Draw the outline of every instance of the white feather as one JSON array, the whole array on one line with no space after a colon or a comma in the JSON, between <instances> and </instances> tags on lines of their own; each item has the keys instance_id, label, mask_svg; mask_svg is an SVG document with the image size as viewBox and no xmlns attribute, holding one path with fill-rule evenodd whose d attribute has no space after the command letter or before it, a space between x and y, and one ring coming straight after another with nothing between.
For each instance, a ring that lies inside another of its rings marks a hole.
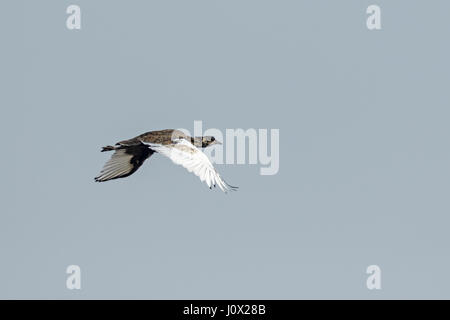
<instances>
[{"instance_id":1,"label":"white feather","mask_svg":"<svg viewBox=\"0 0 450 320\"><path fill-rule=\"evenodd\" d=\"M199 177L201 181L206 183L210 187L218 185L221 190L225 192L236 189L237 188L227 184L221 177L205 154L199 149L191 143L184 139L175 139L172 144L167 145L155 144L142 141L142 143L146 144L155 151L171 159L174 163L182 166Z\"/></svg>"}]
</instances>

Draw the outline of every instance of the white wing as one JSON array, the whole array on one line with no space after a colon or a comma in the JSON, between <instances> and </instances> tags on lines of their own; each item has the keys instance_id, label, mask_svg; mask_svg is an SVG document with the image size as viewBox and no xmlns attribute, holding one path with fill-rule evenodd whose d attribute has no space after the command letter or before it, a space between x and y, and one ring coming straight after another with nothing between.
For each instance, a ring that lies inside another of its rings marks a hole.
<instances>
[{"instance_id":1,"label":"white wing","mask_svg":"<svg viewBox=\"0 0 450 320\"><path fill-rule=\"evenodd\" d=\"M202 151L186 140L182 139L175 139L173 144L166 145L146 143L150 148L157 152L170 158L174 163L182 166L199 177L201 181L204 181L210 188L217 185L220 189L226 193L228 191L233 191L238 188L231 186L222 179L218 172L217 172L208 158Z\"/></svg>"}]
</instances>

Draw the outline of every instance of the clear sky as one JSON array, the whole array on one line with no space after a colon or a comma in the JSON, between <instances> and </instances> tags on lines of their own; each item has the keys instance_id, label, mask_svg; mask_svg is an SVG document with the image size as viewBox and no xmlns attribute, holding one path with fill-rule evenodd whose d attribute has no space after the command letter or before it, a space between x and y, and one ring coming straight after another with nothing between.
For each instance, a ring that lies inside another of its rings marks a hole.
<instances>
[{"instance_id":1,"label":"clear sky","mask_svg":"<svg viewBox=\"0 0 450 320\"><path fill-rule=\"evenodd\" d=\"M450 63L448 1L353 1L349 0L309 1L240 0L222 1L117 1L55 0L2 2L4 43L2 82L4 90L2 106L2 208L0 218L0 298L168 298L241 299L352 298L450 298L449 217L450 148L449 103ZM193 129L194 120L202 120L204 128L280 129L280 167L277 175L261 176L259 165L216 165L227 182L240 187L239 191L228 195L208 189L198 178L156 154L131 178L96 184L93 179L110 155L99 152L101 147L148 131L169 128ZM366 7L372 3L381 6L382 30L369 31L366 26ZM65 272L68 265L80 265L82 274L82 290L67 290ZM81 6L82 30L66 29L66 7L73 3ZM366 289L366 267L377 264L382 270L382 290Z\"/></svg>"}]
</instances>

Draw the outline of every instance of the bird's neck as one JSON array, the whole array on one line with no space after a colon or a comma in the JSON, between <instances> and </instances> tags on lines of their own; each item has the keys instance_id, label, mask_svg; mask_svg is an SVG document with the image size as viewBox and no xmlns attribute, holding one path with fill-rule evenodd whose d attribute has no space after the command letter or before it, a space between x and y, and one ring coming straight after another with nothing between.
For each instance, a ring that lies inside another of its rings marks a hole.
<instances>
[{"instance_id":1,"label":"bird's neck","mask_svg":"<svg viewBox=\"0 0 450 320\"><path fill-rule=\"evenodd\" d=\"M191 143L195 145L197 147L201 147L203 148L207 146L204 144L203 143L203 137L194 137L192 138L191 136Z\"/></svg>"}]
</instances>

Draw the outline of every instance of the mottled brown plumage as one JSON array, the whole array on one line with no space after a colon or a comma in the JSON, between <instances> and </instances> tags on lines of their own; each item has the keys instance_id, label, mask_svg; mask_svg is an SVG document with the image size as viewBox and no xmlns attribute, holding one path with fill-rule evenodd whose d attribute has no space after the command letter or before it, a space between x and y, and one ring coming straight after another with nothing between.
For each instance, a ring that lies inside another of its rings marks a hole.
<instances>
[{"instance_id":1,"label":"mottled brown plumage","mask_svg":"<svg viewBox=\"0 0 450 320\"><path fill-rule=\"evenodd\" d=\"M147 132L130 139L121 141L115 144L118 146L125 146L140 145L144 143L151 143L156 144L167 145L172 144L174 139L184 139L190 142L196 146L204 148L211 144L214 144L214 137L192 137L185 135L182 131L173 129L163 129L165 130L153 131ZM106 151L115 150L117 147L107 146L102 149L102 151Z\"/></svg>"},{"instance_id":2,"label":"mottled brown plumage","mask_svg":"<svg viewBox=\"0 0 450 320\"><path fill-rule=\"evenodd\" d=\"M158 144L166 145L172 143L174 139L180 139L182 138L187 140L191 140L191 137L185 135L182 131L171 129L167 129L163 130L146 132L136 137L131 139L118 142L118 144L124 144L126 145L140 143L144 142Z\"/></svg>"}]
</instances>

